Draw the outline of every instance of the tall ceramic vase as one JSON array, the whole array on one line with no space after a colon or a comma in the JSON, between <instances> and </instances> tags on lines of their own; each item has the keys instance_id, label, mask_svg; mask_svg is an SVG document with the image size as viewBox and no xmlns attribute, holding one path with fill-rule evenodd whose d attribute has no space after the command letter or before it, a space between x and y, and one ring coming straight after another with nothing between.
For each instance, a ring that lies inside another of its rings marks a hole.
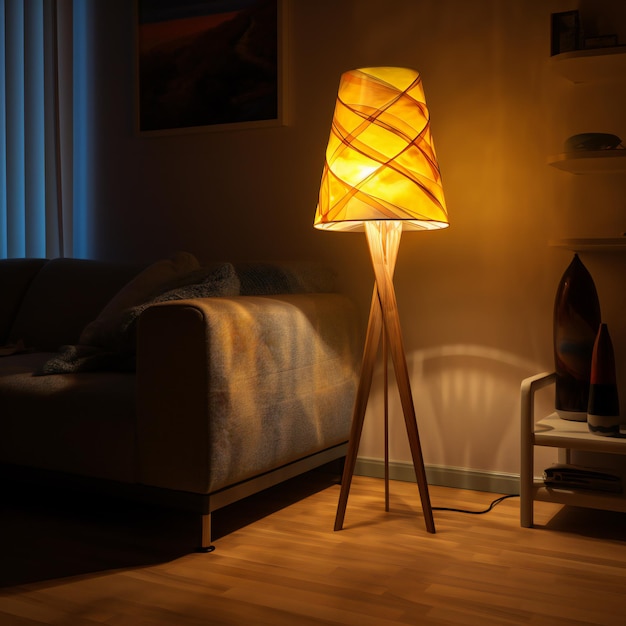
<instances>
[{"instance_id":1,"label":"tall ceramic vase","mask_svg":"<svg viewBox=\"0 0 626 626\"><path fill-rule=\"evenodd\" d=\"M610 436L620 436L620 416L614 353L613 346L606 323L602 323L598 332L593 351L591 369L591 374L587 420L589 431L597 435Z\"/></svg>"},{"instance_id":2,"label":"tall ceramic vase","mask_svg":"<svg viewBox=\"0 0 626 626\"><path fill-rule=\"evenodd\" d=\"M555 407L560 418L577 421L586 421L588 405L592 351L601 320L599 300L593 278L576 253L573 259L561 278L555 298L553 322L554 355L556 376L556 386Z\"/></svg>"}]
</instances>

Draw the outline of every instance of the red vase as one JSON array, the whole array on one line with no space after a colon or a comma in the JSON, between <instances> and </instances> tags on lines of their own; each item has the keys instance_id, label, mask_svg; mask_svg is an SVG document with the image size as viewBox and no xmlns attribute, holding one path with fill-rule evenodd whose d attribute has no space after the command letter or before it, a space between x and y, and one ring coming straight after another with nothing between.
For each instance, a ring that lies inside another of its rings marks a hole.
<instances>
[{"instance_id":1,"label":"red vase","mask_svg":"<svg viewBox=\"0 0 626 626\"><path fill-rule=\"evenodd\" d=\"M586 421L587 417L592 351L601 320L599 299L593 279L576 253L573 259L563 275L558 287L554 305L553 328L554 354L556 377L556 387L555 406L558 414L564 419L579 421Z\"/></svg>"},{"instance_id":2,"label":"red vase","mask_svg":"<svg viewBox=\"0 0 626 626\"><path fill-rule=\"evenodd\" d=\"M620 418L619 401L616 378L614 351L607 324L601 323L593 349L587 421L590 432L598 435L609 436L620 436Z\"/></svg>"}]
</instances>

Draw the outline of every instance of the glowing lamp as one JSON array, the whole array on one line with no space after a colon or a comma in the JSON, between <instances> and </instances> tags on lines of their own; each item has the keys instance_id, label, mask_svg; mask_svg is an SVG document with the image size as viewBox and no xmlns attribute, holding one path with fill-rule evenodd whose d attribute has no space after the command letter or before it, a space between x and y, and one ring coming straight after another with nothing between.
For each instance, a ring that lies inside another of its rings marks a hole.
<instances>
[{"instance_id":1,"label":"glowing lamp","mask_svg":"<svg viewBox=\"0 0 626 626\"><path fill-rule=\"evenodd\" d=\"M314 226L319 229L341 231L365 231L375 274L375 282L362 363L334 530L342 529L379 343L382 335L385 372L385 480L388 509L387 404L387 349L391 353L427 530L435 532L416 419L392 278L402 230L417 231L440 229L448 226L448 217L441 182L441 176L430 131L430 118L419 73L410 69L390 67L355 69L343 74L340 82L322 176Z\"/></svg>"}]
</instances>

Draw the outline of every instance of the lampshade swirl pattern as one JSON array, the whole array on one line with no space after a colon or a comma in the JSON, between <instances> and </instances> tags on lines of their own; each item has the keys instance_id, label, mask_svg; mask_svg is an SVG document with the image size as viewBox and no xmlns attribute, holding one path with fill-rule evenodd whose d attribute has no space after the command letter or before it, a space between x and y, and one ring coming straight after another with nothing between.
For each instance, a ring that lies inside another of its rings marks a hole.
<instances>
[{"instance_id":1,"label":"lampshade swirl pattern","mask_svg":"<svg viewBox=\"0 0 626 626\"><path fill-rule=\"evenodd\" d=\"M347 231L364 229L363 222L373 220L401 220L404 230L421 230L447 227L448 221L439 168L430 131L430 121L420 74L412 69L382 67L352 70L343 74L341 78L321 182L319 198L314 224L316 228Z\"/></svg>"}]
</instances>

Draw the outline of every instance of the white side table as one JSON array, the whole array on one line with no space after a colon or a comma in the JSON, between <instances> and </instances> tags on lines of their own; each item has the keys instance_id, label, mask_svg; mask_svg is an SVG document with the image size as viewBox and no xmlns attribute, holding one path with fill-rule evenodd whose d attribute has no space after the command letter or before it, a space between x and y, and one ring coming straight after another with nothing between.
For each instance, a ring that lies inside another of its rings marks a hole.
<instances>
[{"instance_id":1,"label":"white side table","mask_svg":"<svg viewBox=\"0 0 626 626\"><path fill-rule=\"evenodd\" d=\"M535 392L555 382L557 376L553 373L546 372L524 379L521 385L521 455L520 478L520 522L522 527L533 527L533 501L543 501L568 505L615 511L626 512L626 496L622 494L612 494L582 490L558 489L546 486L542 480L534 480L534 446L540 446L559 448L559 462L570 463L570 450L581 450L605 454L626 455L626 434L622 437L602 437L589 432L586 422L575 422L561 419L556 413L552 413L535 422L534 400Z\"/></svg>"}]
</instances>

